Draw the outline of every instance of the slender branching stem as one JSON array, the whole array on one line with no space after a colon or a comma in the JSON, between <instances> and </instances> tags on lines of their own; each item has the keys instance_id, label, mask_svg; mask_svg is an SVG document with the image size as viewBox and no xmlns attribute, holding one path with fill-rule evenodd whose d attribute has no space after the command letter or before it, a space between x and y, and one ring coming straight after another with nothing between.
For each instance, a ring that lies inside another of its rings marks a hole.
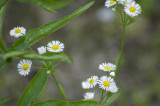
<instances>
[{"instance_id":1,"label":"slender branching stem","mask_svg":"<svg viewBox=\"0 0 160 106\"><path fill-rule=\"evenodd\" d=\"M124 11L124 17L123 17L121 9L119 5L118 4L118 9L120 13L122 24L123 30L123 34L121 46L121 49L118 61L117 66L117 68L115 72L115 76L114 79L116 80L119 69L120 65L123 52L124 44L125 37L126 29L127 24L130 19L127 18L126 20L126 15ZM110 98L113 94L110 92L109 92L106 100Z\"/></svg>"},{"instance_id":2,"label":"slender branching stem","mask_svg":"<svg viewBox=\"0 0 160 106\"><path fill-rule=\"evenodd\" d=\"M62 92L58 82L55 77L53 73L52 72L52 76L58 88L63 99L66 100L63 96L61 92Z\"/></svg>"},{"instance_id":3,"label":"slender branching stem","mask_svg":"<svg viewBox=\"0 0 160 106\"><path fill-rule=\"evenodd\" d=\"M115 78L114 79L118 78L117 77L117 76L119 69L120 64L123 52L124 44L125 36L126 26L124 24L123 29L123 36L122 41L120 54L118 62L117 67L115 74Z\"/></svg>"},{"instance_id":4,"label":"slender branching stem","mask_svg":"<svg viewBox=\"0 0 160 106\"><path fill-rule=\"evenodd\" d=\"M101 93L101 99L99 101L99 106L101 103L103 99L104 91L104 90L102 88Z\"/></svg>"}]
</instances>

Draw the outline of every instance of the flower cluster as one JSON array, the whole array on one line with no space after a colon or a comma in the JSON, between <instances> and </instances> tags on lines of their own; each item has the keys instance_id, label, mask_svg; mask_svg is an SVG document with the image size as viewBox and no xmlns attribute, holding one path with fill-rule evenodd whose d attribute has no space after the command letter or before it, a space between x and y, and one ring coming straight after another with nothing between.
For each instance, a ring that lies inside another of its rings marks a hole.
<instances>
[{"instance_id":1,"label":"flower cluster","mask_svg":"<svg viewBox=\"0 0 160 106\"><path fill-rule=\"evenodd\" d=\"M97 85L99 85L98 87L106 91L106 92L110 92L115 93L119 90L118 89L115 82L113 77L115 76L115 72L113 71L117 68L116 67L114 64L110 63L103 63L99 65L99 69L104 71L108 73L106 74L109 76L103 76L99 78L98 76L92 76L85 81L82 82L82 87L83 89L87 89L87 90L91 88L93 88ZM89 100L94 98L94 92L87 92L86 94L85 92L84 99L85 100Z\"/></svg>"},{"instance_id":2,"label":"flower cluster","mask_svg":"<svg viewBox=\"0 0 160 106\"><path fill-rule=\"evenodd\" d=\"M39 54L43 54L47 52L47 50L50 52L59 53L57 52L62 52L64 48L64 44L59 41L53 41L51 42L50 42L46 45L48 46L42 46L37 48ZM19 62L17 66L19 74L24 76L28 75L31 69L32 62L31 60L27 60L23 59L23 60ZM23 27L17 27L13 28L10 32L10 35L15 37L18 38L25 35L26 33L26 29Z\"/></svg>"},{"instance_id":3,"label":"flower cluster","mask_svg":"<svg viewBox=\"0 0 160 106\"><path fill-rule=\"evenodd\" d=\"M124 8L125 13L129 15L130 16L134 17L135 16L139 16L137 15L141 14L141 6L138 4L133 0L116 0L118 1L114 0L106 0L105 5L106 7L110 7L115 5L115 8L118 4L118 7L120 3L121 4L125 7Z\"/></svg>"},{"instance_id":4,"label":"flower cluster","mask_svg":"<svg viewBox=\"0 0 160 106\"><path fill-rule=\"evenodd\" d=\"M57 52L62 52L64 48L64 44L59 41L53 41L51 42L50 42L46 45L48 46L42 46L38 48L37 49L39 54L45 54L43 53L47 52L47 50L50 52L59 53Z\"/></svg>"}]
</instances>

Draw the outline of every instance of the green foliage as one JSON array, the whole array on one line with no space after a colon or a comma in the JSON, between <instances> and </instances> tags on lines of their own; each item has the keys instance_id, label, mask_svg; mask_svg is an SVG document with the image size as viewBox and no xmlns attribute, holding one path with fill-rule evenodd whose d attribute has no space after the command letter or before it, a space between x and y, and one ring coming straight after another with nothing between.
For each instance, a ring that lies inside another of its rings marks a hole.
<instances>
[{"instance_id":1,"label":"green foliage","mask_svg":"<svg viewBox=\"0 0 160 106\"><path fill-rule=\"evenodd\" d=\"M25 2L32 3L45 9L51 12L54 12L55 9L59 9L64 7L71 3L71 0L66 0L62 1L56 0L18 0L16 1Z\"/></svg>"},{"instance_id":2,"label":"green foliage","mask_svg":"<svg viewBox=\"0 0 160 106\"><path fill-rule=\"evenodd\" d=\"M66 61L70 63L72 62L72 59L67 56L66 54L62 53L54 53L48 52L42 55L30 53L28 52L16 51L12 51L8 53L7 53L4 55L0 55L1 58L6 59L14 57L15 58L21 58L34 60L38 60L51 61Z\"/></svg>"},{"instance_id":3,"label":"green foliage","mask_svg":"<svg viewBox=\"0 0 160 106\"><path fill-rule=\"evenodd\" d=\"M9 98L2 98L4 99L0 99L0 105L4 104L5 103L11 99Z\"/></svg>"},{"instance_id":4,"label":"green foliage","mask_svg":"<svg viewBox=\"0 0 160 106\"><path fill-rule=\"evenodd\" d=\"M52 76L58 88L63 99L66 100L66 96L65 92L63 88L58 82L55 77L53 73L52 72Z\"/></svg>"},{"instance_id":5,"label":"green foliage","mask_svg":"<svg viewBox=\"0 0 160 106\"><path fill-rule=\"evenodd\" d=\"M95 101L75 101L71 102L67 101L53 100L49 100L44 102L43 102L31 105L29 106L98 106L98 103Z\"/></svg>"},{"instance_id":6,"label":"green foliage","mask_svg":"<svg viewBox=\"0 0 160 106\"><path fill-rule=\"evenodd\" d=\"M66 61L70 63L72 62L71 58L69 58L66 54L62 53L46 53L42 55L35 54L29 53L30 54L25 54L17 57L24 58L34 60L39 60L50 61L48 60L57 61Z\"/></svg>"},{"instance_id":7,"label":"green foliage","mask_svg":"<svg viewBox=\"0 0 160 106\"><path fill-rule=\"evenodd\" d=\"M42 27L34 29L26 33L26 35L22 37L18 40L15 43L12 47L12 49L17 50L23 50L29 47L41 39L45 37L51 33L55 31L63 26L69 22L74 19L86 10L92 5L93 5L94 2L91 2L86 5L77 10L70 15L61 19L60 19L56 21L51 22L42 26Z\"/></svg>"},{"instance_id":8,"label":"green foliage","mask_svg":"<svg viewBox=\"0 0 160 106\"><path fill-rule=\"evenodd\" d=\"M11 0L1 0L0 3L0 9L10 1Z\"/></svg>"},{"instance_id":9,"label":"green foliage","mask_svg":"<svg viewBox=\"0 0 160 106\"><path fill-rule=\"evenodd\" d=\"M129 22L126 24L129 25L135 22L140 20L140 18L134 17L132 18L130 18Z\"/></svg>"},{"instance_id":10,"label":"green foliage","mask_svg":"<svg viewBox=\"0 0 160 106\"><path fill-rule=\"evenodd\" d=\"M3 55L4 54L0 55L1 58L5 59L13 57L15 57L26 54L28 52L20 51L11 51L7 53Z\"/></svg>"},{"instance_id":11,"label":"green foliage","mask_svg":"<svg viewBox=\"0 0 160 106\"><path fill-rule=\"evenodd\" d=\"M120 93L117 93L113 95L106 101L107 102L103 105L105 106L109 106L110 104L111 103L116 99L119 97Z\"/></svg>"},{"instance_id":12,"label":"green foliage","mask_svg":"<svg viewBox=\"0 0 160 106\"><path fill-rule=\"evenodd\" d=\"M60 92L62 96L64 99L65 100L66 100L66 96L65 92L63 88L59 83L58 85L59 90L60 88Z\"/></svg>"},{"instance_id":13,"label":"green foliage","mask_svg":"<svg viewBox=\"0 0 160 106\"><path fill-rule=\"evenodd\" d=\"M0 50L5 51L7 51L2 39L2 28L3 18L6 6L7 1L8 2L7 0L6 3L2 4L1 3L3 2L0 2L0 5L2 5L0 8ZM4 1L5 0L3 0L3 1Z\"/></svg>"},{"instance_id":14,"label":"green foliage","mask_svg":"<svg viewBox=\"0 0 160 106\"><path fill-rule=\"evenodd\" d=\"M23 93L19 100L17 104L17 106L28 106L33 103L33 102L37 97L43 89L45 86L48 79L49 74L46 73L47 70L39 70L39 71L29 84L28 86Z\"/></svg>"}]
</instances>

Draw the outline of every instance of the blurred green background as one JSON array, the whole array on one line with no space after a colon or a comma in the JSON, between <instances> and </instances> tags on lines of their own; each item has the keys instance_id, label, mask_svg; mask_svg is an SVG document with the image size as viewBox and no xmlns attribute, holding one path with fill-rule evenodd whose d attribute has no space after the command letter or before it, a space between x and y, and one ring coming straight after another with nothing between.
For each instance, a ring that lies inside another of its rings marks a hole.
<instances>
[{"instance_id":1,"label":"blurred green background","mask_svg":"<svg viewBox=\"0 0 160 106\"><path fill-rule=\"evenodd\" d=\"M120 18L117 13L112 12L111 8L109 9L104 6L104 0L97 0L94 5L76 19L59 30L37 43L32 47L36 52L38 47L44 45L53 40L59 40L65 44L65 48L64 52L70 56L73 60L72 64L65 63L65 62L55 68L62 71L55 73L57 79L62 85L66 91L67 99L71 101L82 100L84 91L81 87L81 82L89 77L93 75L98 75L99 77L105 74L103 71L98 70L98 65L103 62L110 62L114 63L119 55L122 37L122 28L119 24ZM116 80L117 86L119 87L120 97L110 105L113 106L160 106L160 70L160 13L160 0L136 0L142 7L142 14L138 16L140 20L128 26L126 34L123 58L121 63L120 70L118 74L118 78ZM17 39L10 36L9 32L13 27L17 26L21 26L26 27L27 31L40 26L51 21L61 18L71 13L83 5L89 2L91 0L76 0L66 7L56 11L53 13L47 11L41 8L29 3L23 3L12 1L7 5L3 26L3 39L9 48ZM25 77L19 75L17 71L17 64L20 60L15 60L14 62L5 68L5 70L0 73L0 98L8 97L12 99L3 106L15 106L18 100L22 93L36 73L37 73L38 69L32 69L30 75ZM46 87L37 102L51 99L62 99L58 90L51 76ZM97 89L93 89L90 91L95 91L95 100L99 100L100 93ZM40 62L36 61L33 61L33 66L41 66Z\"/></svg>"}]
</instances>

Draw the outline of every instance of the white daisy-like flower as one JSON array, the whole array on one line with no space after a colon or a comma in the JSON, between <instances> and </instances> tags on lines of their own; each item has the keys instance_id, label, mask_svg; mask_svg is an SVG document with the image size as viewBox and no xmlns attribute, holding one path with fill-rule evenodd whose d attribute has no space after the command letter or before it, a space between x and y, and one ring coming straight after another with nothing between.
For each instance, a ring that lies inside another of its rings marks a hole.
<instances>
[{"instance_id":1,"label":"white daisy-like flower","mask_svg":"<svg viewBox=\"0 0 160 106\"><path fill-rule=\"evenodd\" d=\"M25 32L26 34L26 29L23 27L16 27L11 30L10 31L10 35L18 38L18 37L23 36L24 36Z\"/></svg>"},{"instance_id":2,"label":"white daisy-like flower","mask_svg":"<svg viewBox=\"0 0 160 106\"><path fill-rule=\"evenodd\" d=\"M58 41L51 41L53 42L49 42L47 46L47 50L51 52L62 52L64 48L64 44Z\"/></svg>"},{"instance_id":3,"label":"white daisy-like flower","mask_svg":"<svg viewBox=\"0 0 160 106\"><path fill-rule=\"evenodd\" d=\"M124 5L129 4L136 1L132 0L116 0L118 1L122 4Z\"/></svg>"},{"instance_id":4,"label":"white daisy-like flower","mask_svg":"<svg viewBox=\"0 0 160 106\"><path fill-rule=\"evenodd\" d=\"M40 46L42 47L37 48L39 54L42 54L46 52L46 47L44 46Z\"/></svg>"},{"instance_id":5,"label":"white daisy-like flower","mask_svg":"<svg viewBox=\"0 0 160 106\"><path fill-rule=\"evenodd\" d=\"M82 88L85 89L89 89L90 88L90 84L88 82L84 81L80 84L82 84Z\"/></svg>"},{"instance_id":6,"label":"white daisy-like flower","mask_svg":"<svg viewBox=\"0 0 160 106\"><path fill-rule=\"evenodd\" d=\"M110 7L116 4L116 0L106 0L105 5L106 7Z\"/></svg>"},{"instance_id":7,"label":"white daisy-like flower","mask_svg":"<svg viewBox=\"0 0 160 106\"><path fill-rule=\"evenodd\" d=\"M110 72L110 76L114 77L115 76L115 72Z\"/></svg>"},{"instance_id":8,"label":"white daisy-like flower","mask_svg":"<svg viewBox=\"0 0 160 106\"><path fill-rule=\"evenodd\" d=\"M86 92L84 95L84 100L92 100L94 98L94 94L96 93L92 92Z\"/></svg>"},{"instance_id":9,"label":"white daisy-like flower","mask_svg":"<svg viewBox=\"0 0 160 106\"><path fill-rule=\"evenodd\" d=\"M20 61L17 66L19 74L23 76L25 76L29 74L31 68L32 62L31 60L27 60L23 59L25 60Z\"/></svg>"},{"instance_id":10,"label":"white daisy-like flower","mask_svg":"<svg viewBox=\"0 0 160 106\"><path fill-rule=\"evenodd\" d=\"M102 76L99 81L99 87L107 91L109 91L113 93L115 93L119 90L118 89L115 83L113 78L105 76Z\"/></svg>"},{"instance_id":11,"label":"white daisy-like flower","mask_svg":"<svg viewBox=\"0 0 160 106\"><path fill-rule=\"evenodd\" d=\"M98 82L99 79L98 76L91 76L91 77L87 79L86 83L90 84L89 85L89 88L92 88L96 86Z\"/></svg>"},{"instance_id":12,"label":"white daisy-like flower","mask_svg":"<svg viewBox=\"0 0 160 106\"><path fill-rule=\"evenodd\" d=\"M114 71L116 69L116 65L115 65L111 63L103 63L99 65L99 69L105 71L109 71L107 72Z\"/></svg>"},{"instance_id":13,"label":"white daisy-like flower","mask_svg":"<svg viewBox=\"0 0 160 106\"><path fill-rule=\"evenodd\" d=\"M135 3L136 2L131 2L133 3L126 4L124 10L126 13L127 14L130 16L139 16L137 15L141 14L141 6L140 5Z\"/></svg>"}]
</instances>

